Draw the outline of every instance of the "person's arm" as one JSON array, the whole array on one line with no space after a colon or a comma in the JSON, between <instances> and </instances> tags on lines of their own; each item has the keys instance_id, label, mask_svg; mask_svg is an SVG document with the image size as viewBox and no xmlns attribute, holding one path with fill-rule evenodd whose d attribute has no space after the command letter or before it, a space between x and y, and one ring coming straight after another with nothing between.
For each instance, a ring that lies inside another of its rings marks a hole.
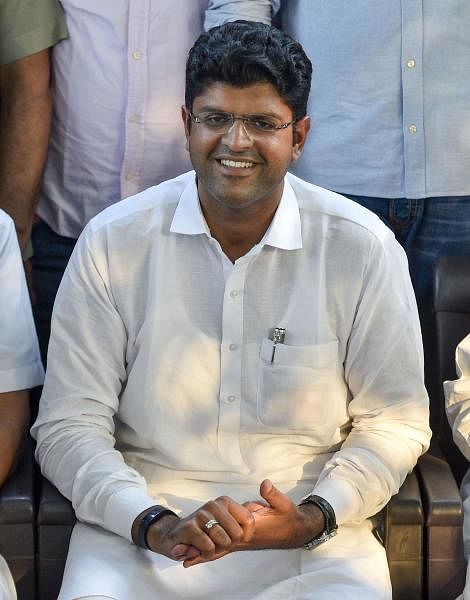
<instances>
[{"instance_id":1,"label":"person's arm","mask_svg":"<svg viewBox=\"0 0 470 600\"><path fill-rule=\"evenodd\" d=\"M20 390L0 393L0 487L16 465L22 439L25 434L29 421L29 395L28 390Z\"/></svg>"},{"instance_id":2,"label":"person's arm","mask_svg":"<svg viewBox=\"0 0 470 600\"><path fill-rule=\"evenodd\" d=\"M458 346L456 352L456 364L458 379L454 381L448 381L444 382L444 388L446 399L446 409L449 422L452 428L453 438L456 444L467 459L470 460L470 333Z\"/></svg>"},{"instance_id":3,"label":"person's arm","mask_svg":"<svg viewBox=\"0 0 470 600\"><path fill-rule=\"evenodd\" d=\"M65 272L55 301L48 355L48 367L37 420L31 431L37 442L36 456L44 475L56 485L63 495L70 499L80 520L98 525L130 540L132 523L137 515L154 504L154 499L148 495L145 480L137 471L126 464L121 453L114 448L114 417L119 407L119 396L126 378L127 330L113 299L106 255L106 240L102 240L99 234L93 235L93 224L89 224L80 237Z\"/></svg>"},{"instance_id":4,"label":"person's arm","mask_svg":"<svg viewBox=\"0 0 470 600\"><path fill-rule=\"evenodd\" d=\"M341 303L353 302L353 320L343 364L345 380L351 395L348 410L352 426L351 430L341 447L326 464L314 488L314 493L326 499L334 509L338 524L359 522L379 512L397 491L421 454L428 448L431 432L429 426L429 401L424 385L423 366L424 362L419 320L405 254L390 231L378 228L378 234L370 239L367 259L364 263L358 298L351 297L348 291L341 298Z\"/></svg>"},{"instance_id":5,"label":"person's arm","mask_svg":"<svg viewBox=\"0 0 470 600\"><path fill-rule=\"evenodd\" d=\"M205 29L207 30L215 26L220 25L228 21L232 21L240 19L244 20L262 22L267 24L271 24L271 20L278 10L280 4L280 0L209 0L208 7L206 11L205 24Z\"/></svg>"},{"instance_id":6,"label":"person's arm","mask_svg":"<svg viewBox=\"0 0 470 600\"><path fill-rule=\"evenodd\" d=\"M29 238L35 210L36 195L38 190L46 157L52 108L50 86L50 50L46 49L31 55L0 67L0 208L4 209L14 219L21 248L23 251Z\"/></svg>"}]
</instances>

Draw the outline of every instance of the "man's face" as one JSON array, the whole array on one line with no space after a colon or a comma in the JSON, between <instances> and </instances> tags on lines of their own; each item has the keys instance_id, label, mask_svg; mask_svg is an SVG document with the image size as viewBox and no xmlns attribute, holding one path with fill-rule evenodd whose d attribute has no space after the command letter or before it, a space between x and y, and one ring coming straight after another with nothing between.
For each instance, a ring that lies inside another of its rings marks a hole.
<instances>
[{"instance_id":1,"label":"man's face","mask_svg":"<svg viewBox=\"0 0 470 600\"><path fill-rule=\"evenodd\" d=\"M264 204L268 207L278 204L282 193L284 176L291 162L299 157L309 126L308 117L293 125L272 131L259 131L237 119L223 130L203 122L191 122L189 110L183 106L182 112L186 130L187 146L198 180L198 188L201 205L206 209L216 205L233 210L239 210ZM293 119L292 112L270 83L261 83L241 88L222 83L214 83L193 101L192 114L196 116L214 114L216 122L218 113L231 113L238 117L255 115L277 124L290 123Z\"/></svg>"}]
</instances>

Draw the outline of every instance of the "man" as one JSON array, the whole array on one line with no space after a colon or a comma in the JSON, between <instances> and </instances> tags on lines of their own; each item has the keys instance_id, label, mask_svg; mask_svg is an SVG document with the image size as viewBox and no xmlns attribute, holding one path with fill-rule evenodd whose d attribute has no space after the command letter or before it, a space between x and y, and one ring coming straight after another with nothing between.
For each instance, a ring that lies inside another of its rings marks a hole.
<instances>
[{"instance_id":1,"label":"man","mask_svg":"<svg viewBox=\"0 0 470 600\"><path fill-rule=\"evenodd\" d=\"M466 458L470 461L470 334L457 346L456 357L457 380L444 382L444 387L446 399L446 409L449 421L452 428L454 441ZM464 508L464 548L467 561L470 554L470 469L465 475L462 481L461 490ZM467 579L462 598L466 600L470 597L470 573L467 568Z\"/></svg>"},{"instance_id":2,"label":"man","mask_svg":"<svg viewBox=\"0 0 470 600\"><path fill-rule=\"evenodd\" d=\"M275 12L281 28L302 44L313 63L313 94L308 104L314 128L303 155L293 168L294 173L306 180L349 197L375 212L392 230L407 252L411 276L420 312L428 376L433 377L432 292L434 264L440 255L470 255L470 107L470 39L466 33L470 24L470 3L466 0L415 0L409 3L398 0L359 1L333 0L326 2L307 0L210 0L206 25L217 24L222 19L240 18L248 7L267 23Z\"/></svg>"},{"instance_id":3,"label":"man","mask_svg":"<svg viewBox=\"0 0 470 600\"><path fill-rule=\"evenodd\" d=\"M21 248L24 252L29 241L36 203L36 197L46 157L52 105L50 89L50 48L67 35L63 11L56 0L3 0L0 6L0 208L6 211L14 219Z\"/></svg>"},{"instance_id":4,"label":"man","mask_svg":"<svg viewBox=\"0 0 470 600\"><path fill-rule=\"evenodd\" d=\"M189 49L202 30L207 0L115 0L111 2L91 2L87 0L62 0L70 34L69 39L56 48L53 55L54 94L54 109L48 158L36 213L40 220L33 232L36 303L34 310L42 354L45 361L54 298L66 265L78 236L91 218L111 204L188 170L190 165L184 146L184 136L179 121L179 107L184 91L184 66Z\"/></svg>"},{"instance_id":5,"label":"man","mask_svg":"<svg viewBox=\"0 0 470 600\"><path fill-rule=\"evenodd\" d=\"M17 459L21 443L29 423L29 389L42 383L44 374L39 355L39 351L18 243L13 222L5 212L0 209L0 279L1 283L0 304L0 487L12 470ZM4 560L0 555L0 599L11 600L16 598L14 583Z\"/></svg>"},{"instance_id":6,"label":"man","mask_svg":"<svg viewBox=\"0 0 470 600\"><path fill-rule=\"evenodd\" d=\"M61 285L54 310L47 379L34 432L38 442L37 457L45 473L73 503L80 522L74 529L60 600L99 595L115 598L275 598L304 597L391 598L385 551L372 534L369 518L384 506L428 444L427 401L422 379L422 357L416 308L403 253L390 231L371 213L345 199L285 174L290 164L300 156L310 126L306 108L312 68L300 45L274 28L258 23L241 22L216 28L199 38L188 57L183 118L191 161L195 170L115 205L91 221L80 238Z\"/></svg>"}]
</instances>

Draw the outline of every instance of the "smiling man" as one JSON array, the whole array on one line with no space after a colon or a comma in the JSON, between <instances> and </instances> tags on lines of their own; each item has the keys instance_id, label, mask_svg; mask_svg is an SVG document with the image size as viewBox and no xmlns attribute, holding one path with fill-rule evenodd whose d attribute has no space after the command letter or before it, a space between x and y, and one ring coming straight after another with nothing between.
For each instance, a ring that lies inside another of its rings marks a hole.
<instances>
[{"instance_id":1,"label":"smiling man","mask_svg":"<svg viewBox=\"0 0 470 600\"><path fill-rule=\"evenodd\" d=\"M369 518L387 504L428 444L427 399L422 376L422 354L417 314L403 251L377 217L352 202L287 174L290 164L300 156L310 126L306 108L312 68L300 45L274 28L258 23L237 22L214 29L200 37L188 56L183 120L193 171L115 205L91 221L80 238L64 278L55 305L47 374L39 417L32 431L38 440L37 456L44 472L73 503L79 522L74 529L60 600L103 596L116 599L209 599L332 598L391 599L391 588L384 549L373 535Z\"/></svg>"}]
</instances>

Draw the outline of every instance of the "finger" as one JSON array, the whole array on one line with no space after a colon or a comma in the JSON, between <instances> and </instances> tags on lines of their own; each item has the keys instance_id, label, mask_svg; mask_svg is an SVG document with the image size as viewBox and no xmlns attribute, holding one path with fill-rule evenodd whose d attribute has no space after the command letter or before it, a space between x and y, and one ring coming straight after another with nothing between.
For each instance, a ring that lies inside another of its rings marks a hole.
<instances>
[{"instance_id":1,"label":"finger","mask_svg":"<svg viewBox=\"0 0 470 600\"><path fill-rule=\"evenodd\" d=\"M229 553L226 551L221 551L214 554L212 558L206 559L200 555L193 558L188 559L183 562L183 567L187 568L195 565L213 561L224 556Z\"/></svg>"},{"instance_id":2,"label":"finger","mask_svg":"<svg viewBox=\"0 0 470 600\"><path fill-rule=\"evenodd\" d=\"M213 519L206 521L201 525L201 529L209 536L216 546L216 551L222 548L228 548L232 543L232 539L230 535L226 530L225 527L229 527L233 524L227 522L226 516L217 508L211 510L214 515ZM217 521L213 524L208 528L206 525L211 521ZM240 527L240 536L242 533Z\"/></svg>"},{"instance_id":3,"label":"finger","mask_svg":"<svg viewBox=\"0 0 470 600\"><path fill-rule=\"evenodd\" d=\"M278 490L272 483L269 479L265 479L260 486L260 495L267 501L271 508L276 509L281 512L287 512L292 510L293 503L289 497Z\"/></svg>"},{"instance_id":4,"label":"finger","mask_svg":"<svg viewBox=\"0 0 470 600\"><path fill-rule=\"evenodd\" d=\"M243 503L243 507L244 505L249 511L253 513L266 508L270 506L264 501L260 501L256 500L258 501L250 501Z\"/></svg>"},{"instance_id":5,"label":"finger","mask_svg":"<svg viewBox=\"0 0 470 600\"><path fill-rule=\"evenodd\" d=\"M178 561L182 561L200 555L200 551L195 547L191 545L179 543L174 546L171 551L171 558Z\"/></svg>"},{"instance_id":6,"label":"finger","mask_svg":"<svg viewBox=\"0 0 470 600\"><path fill-rule=\"evenodd\" d=\"M250 540L254 532L254 519L252 514L249 509L228 497L221 497L215 501L222 513L221 518L216 519L221 523L233 542L246 541Z\"/></svg>"}]
</instances>

